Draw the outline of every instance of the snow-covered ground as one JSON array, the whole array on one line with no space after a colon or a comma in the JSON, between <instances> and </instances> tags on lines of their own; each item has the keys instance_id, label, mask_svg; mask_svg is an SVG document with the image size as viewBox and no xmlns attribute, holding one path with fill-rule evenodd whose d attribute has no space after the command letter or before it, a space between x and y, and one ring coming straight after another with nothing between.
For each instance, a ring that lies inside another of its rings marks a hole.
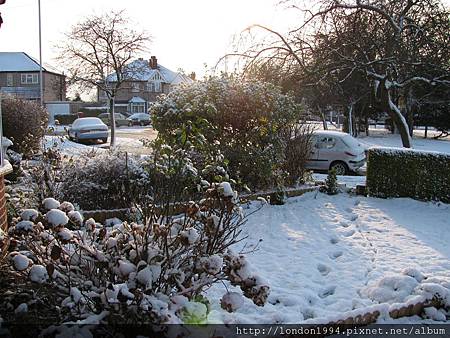
<instances>
[{"instance_id":1,"label":"snow-covered ground","mask_svg":"<svg viewBox=\"0 0 450 338\"><path fill-rule=\"evenodd\" d=\"M109 148L109 143L105 144L84 144L78 143L71 141L65 137L58 136L54 136L46 135L45 138L45 144L44 144L46 148L55 146L59 148L63 154L71 156L75 156L84 153L92 151L104 151ZM124 137L118 137L116 140L116 150L121 151L127 151L136 154L144 154L150 150L147 148L143 147L143 143L139 140L134 138Z\"/></svg>"},{"instance_id":2,"label":"snow-covered ground","mask_svg":"<svg viewBox=\"0 0 450 338\"><path fill-rule=\"evenodd\" d=\"M341 194L334 196L313 192L290 200L283 206L267 206L249 218L244 230L249 236L247 243L256 244L261 239L258 250L247 255L249 262L272 287L268 305L259 308L246 299L243 307L231 314L220 309L217 302L226 290L224 285L216 285L207 293L214 299L212 316L224 322L253 323L300 323L310 319L325 323L329 317L376 304L403 302L409 300L424 283L436 282L450 288L450 209L450 205L420 202L409 199L377 199ZM427 277L420 284L420 273ZM409 323L411 318L402 320ZM227 286L231 291L235 288Z\"/></svg>"},{"instance_id":3,"label":"snow-covered ground","mask_svg":"<svg viewBox=\"0 0 450 338\"><path fill-rule=\"evenodd\" d=\"M372 135L368 137L362 136L357 139L361 140L359 141L369 147L375 146L388 147L402 147L400 135L378 132L372 130ZM419 150L433 151L446 153L450 153L450 140L446 138L437 140L433 139L425 139L421 137L415 136L413 139L413 148Z\"/></svg>"}]
</instances>

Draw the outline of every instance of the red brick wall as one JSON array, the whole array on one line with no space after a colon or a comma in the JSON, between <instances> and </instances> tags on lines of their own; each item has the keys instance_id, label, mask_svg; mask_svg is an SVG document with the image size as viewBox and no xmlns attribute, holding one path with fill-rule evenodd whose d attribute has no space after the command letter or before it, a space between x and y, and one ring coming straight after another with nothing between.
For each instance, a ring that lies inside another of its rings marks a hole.
<instances>
[{"instance_id":1,"label":"red brick wall","mask_svg":"<svg viewBox=\"0 0 450 338\"><path fill-rule=\"evenodd\" d=\"M5 190L4 177L0 175L0 228L6 230L7 226L7 210L6 205Z\"/></svg>"}]
</instances>

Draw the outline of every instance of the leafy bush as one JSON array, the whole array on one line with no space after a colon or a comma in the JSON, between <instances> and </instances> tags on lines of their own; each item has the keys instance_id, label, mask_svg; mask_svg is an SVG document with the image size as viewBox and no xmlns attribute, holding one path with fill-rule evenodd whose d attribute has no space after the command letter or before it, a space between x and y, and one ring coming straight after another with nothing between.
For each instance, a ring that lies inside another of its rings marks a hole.
<instances>
[{"instance_id":1,"label":"leafy bush","mask_svg":"<svg viewBox=\"0 0 450 338\"><path fill-rule=\"evenodd\" d=\"M409 149L374 148L369 150L368 156L367 173L367 187L369 195L377 197L387 198L392 197L409 197L421 200L439 200L450 204L450 155L430 152L417 151Z\"/></svg>"},{"instance_id":2,"label":"leafy bush","mask_svg":"<svg viewBox=\"0 0 450 338\"><path fill-rule=\"evenodd\" d=\"M44 135L48 120L48 114L46 110L37 103L19 99L10 98L2 100L3 134L13 141L12 149L27 156L29 156L36 152L40 149L41 141Z\"/></svg>"},{"instance_id":3,"label":"leafy bush","mask_svg":"<svg viewBox=\"0 0 450 338\"><path fill-rule=\"evenodd\" d=\"M241 188L246 184L253 189L258 189L277 186L284 183L291 184L303 176L303 157L306 152L298 148L303 145L307 146L308 142L292 142L293 137L307 134L307 130L299 124L303 110L291 96L282 94L279 88L267 83L250 82L232 77L221 77L223 78L212 77L202 82L181 86L166 96L162 96L152 107L153 125L158 132L159 139L166 144L186 149L192 147L197 151L192 157L195 166L200 170L206 169L205 162L223 155L225 166L232 178ZM296 155L299 160L291 162L293 150L300 150Z\"/></svg>"},{"instance_id":4,"label":"leafy bush","mask_svg":"<svg viewBox=\"0 0 450 338\"><path fill-rule=\"evenodd\" d=\"M208 301L203 295L204 291L215 283L227 281L241 289L244 295L259 306L265 305L269 292L269 286L258 276L253 274L244 256L235 254L229 250L232 245L242 240L240 227L246 220L235 194L228 183L214 184L204 191L204 198L198 203L192 202L186 205L182 213L175 217L163 217L156 209L152 222L138 223L123 222L110 227L97 223L92 218L85 221L81 230L73 231L66 226L73 217L73 206L68 202L60 203L53 199L46 199L40 211L29 209L22 212L9 231L11 242L9 257L11 269L45 292L40 292L29 305L38 304L46 294L56 295L45 308L61 307L59 322L71 321L132 324L204 323L207 319ZM7 323L18 319L14 311L18 304L1 307L0 314ZM227 294L221 304L229 311L235 310L237 305L236 294ZM2 301L6 303L19 301L4 295ZM20 322L25 322L22 316Z\"/></svg>"},{"instance_id":5,"label":"leafy bush","mask_svg":"<svg viewBox=\"0 0 450 338\"><path fill-rule=\"evenodd\" d=\"M61 167L53 180L55 186L51 189L55 198L63 200L70 200L77 204L82 210L116 209L132 207L134 202L138 201L142 202L148 198L151 188L147 173L142 167L142 163L139 159L120 152L91 152L62 162Z\"/></svg>"}]
</instances>

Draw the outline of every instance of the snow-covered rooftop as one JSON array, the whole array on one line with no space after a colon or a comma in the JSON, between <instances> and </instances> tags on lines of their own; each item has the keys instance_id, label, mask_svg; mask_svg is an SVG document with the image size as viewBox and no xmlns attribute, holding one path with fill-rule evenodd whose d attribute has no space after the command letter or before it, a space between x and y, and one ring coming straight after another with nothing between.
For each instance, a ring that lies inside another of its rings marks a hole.
<instances>
[{"instance_id":1,"label":"snow-covered rooftop","mask_svg":"<svg viewBox=\"0 0 450 338\"><path fill-rule=\"evenodd\" d=\"M144 103L147 102L143 99L139 97L135 96L127 102L132 103Z\"/></svg>"},{"instance_id":2,"label":"snow-covered rooftop","mask_svg":"<svg viewBox=\"0 0 450 338\"><path fill-rule=\"evenodd\" d=\"M126 69L124 73L125 77L129 80L142 81L147 81L151 80L159 73L162 82L173 84L177 84L181 82L189 82L193 81L189 77L177 72L175 72L159 64L158 64L156 69L152 69L149 64L148 60L141 59L137 59L126 66ZM107 81L114 82L117 78L115 72L107 76Z\"/></svg>"},{"instance_id":3,"label":"snow-covered rooftop","mask_svg":"<svg viewBox=\"0 0 450 338\"><path fill-rule=\"evenodd\" d=\"M27 54L23 52L0 52L0 72L32 72L40 70L39 62ZM61 72L51 66L47 64L43 64L43 70L49 72L56 73L60 74Z\"/></svg>"}]
</instances>

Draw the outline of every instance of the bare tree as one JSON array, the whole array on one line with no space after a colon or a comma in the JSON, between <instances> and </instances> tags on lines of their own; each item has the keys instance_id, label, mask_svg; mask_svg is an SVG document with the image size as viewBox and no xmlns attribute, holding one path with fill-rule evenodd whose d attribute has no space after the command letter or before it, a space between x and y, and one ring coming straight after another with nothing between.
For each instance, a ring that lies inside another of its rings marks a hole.
<instances>
[{"instance_id":1,"label":"bare tree","mask_svg":"<svg viewBox=\"0 0 450 338\"><path fill-rule=\"evenodd\" d=\"M247 33L258 29L264 31L274 39L254 45L243 52L228 54L227 57L236 56L249 60L244 67L244 71L258 64L276 63L288 71L295 65L303 75L301 83L312 86L319 86L331 81L340 85L351 82L356 74L367 83L377 101L379 108L390 115L400 133L404 147L411 147L411 137L408 124L399 106L400 98L408 103L413 101L411 87L418 83L434 86L439 85L450 86L450 74L448 61L450 40L448 33L449 27L448 12L438 0L330 0L304 1L303 6L294 0L282 1L300 12L303 23L286 35L264 26L255 25L247 29ZM354 99L348 101L353 105Z\"/></svg>"},{"instance_id":2,"label":"bare tree","mask_svg":"<svg viewBox=\"0 0 450 338\"><path fill-rule=\"evenodd\" d=\"M133 29L130 20L124 15L124 11L112 12L99 15L94 15L86 18L72 27L59 47L60 52L58 58L60 62L68 71L69 84L74 84L82 91L86 92L96 88L107 95L110 108L111 148L115 143L115 121L114 117L115 107L115 96L125 81L131 80L138 70L127 67L131 61L138 53L146 51L146 45L151 41L151 37L144 31L137 31Z\"/></svg>"}]
</instances>

